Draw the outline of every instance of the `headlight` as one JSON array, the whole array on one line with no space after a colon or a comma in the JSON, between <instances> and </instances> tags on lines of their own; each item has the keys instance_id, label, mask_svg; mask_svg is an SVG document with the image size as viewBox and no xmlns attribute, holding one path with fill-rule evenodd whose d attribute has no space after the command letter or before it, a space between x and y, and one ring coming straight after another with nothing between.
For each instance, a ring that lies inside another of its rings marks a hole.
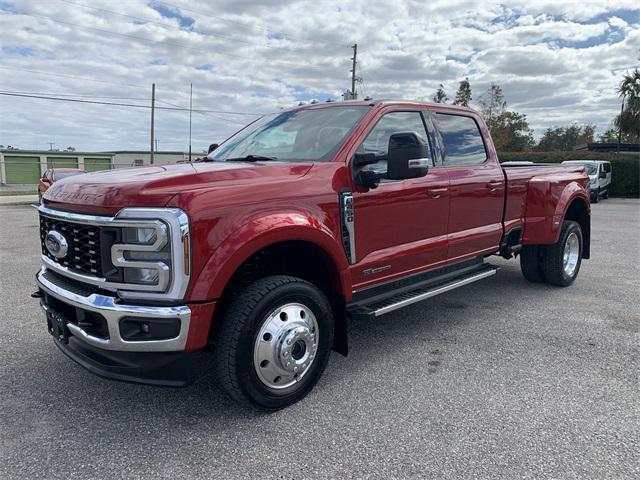
<instances>
[{"instance_id":1,"label":"headlight","mask_svg":"<svg viewBox=\"0 0 640 480\"><path fill-rule=\"evenodd\" d=\"M133 228L125 227L122 232L123 242L128 243L152 244L156 241L157 237L157 232L155 228Z\"/></svg>"},{"instance_id":2,"label":"headlight","mask_svg":"<svg viewBox=\"0 0 640 480\"><path fill-rule=\"evenodd\" d=\"M122 269L122 280L127 287L117 289L122 298L181 298L186 289L190 272L190 244L188 219L182 210L174 209L128 208L121 211L116 217L123 223L119 241L111 246L111 262L117 268Z\"/></svg>"}]
</instances>

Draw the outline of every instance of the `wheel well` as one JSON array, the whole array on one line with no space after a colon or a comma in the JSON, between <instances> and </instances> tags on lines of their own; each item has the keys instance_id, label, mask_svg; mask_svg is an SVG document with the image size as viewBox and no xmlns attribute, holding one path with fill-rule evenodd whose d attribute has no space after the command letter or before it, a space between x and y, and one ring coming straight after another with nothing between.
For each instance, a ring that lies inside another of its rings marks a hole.
<instances>
[{"instance_id":1,"label":"wheel well","mask_svg":"<svg viewBox=\"0 0 640 480\"><path fill-rule=\"evenodd\" d=\"M328 300L333 310L335 325L335 336L334 349L346 355L347 350L344 305L338 269L329 254L320 247L312 243L304 241L287 241L271 245L258 251L245 260L234 273L223 291L216 310L216 316L223 314L233 294L258 279L273 275L291 275L305 280L311 283L321 290ZM211 328L211 335L215 335L215 328Z\"/></svg>"},{"instance_id":2,"label":"wheel well","mask_svg":"<svg viewBox=\"0 0 640 480\"><path fill-rule=\"evenodd\" d=\"M583 239L583 258L587 259L590 258L590 218L586 204L583 199L577 198L569 206L565 214L565 220L572 220L578 222L581 228Z\"/></svg>"}]
</instances>

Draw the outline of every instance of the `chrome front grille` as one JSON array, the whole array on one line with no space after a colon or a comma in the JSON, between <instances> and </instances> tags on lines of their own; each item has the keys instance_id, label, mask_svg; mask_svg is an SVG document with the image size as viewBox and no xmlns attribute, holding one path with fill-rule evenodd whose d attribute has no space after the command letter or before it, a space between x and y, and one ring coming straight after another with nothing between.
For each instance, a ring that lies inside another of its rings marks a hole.
<instances>
[{"instance_id":1,"label":"chrome front grille","mask_svg":"<svg viewBox=\"0 0 640 480\"><path fill-rule=\"evenodd\" d=\"M40 215L40 233L42 253L50 259L75 272L99 277L103 277L103 271L100 240L100 227L56 219ZM65 237L69 246L68 252L64 258L57 258L48 251L45 242L46 234L52 230L57 231Z\"/></svg>"}]
</instances>

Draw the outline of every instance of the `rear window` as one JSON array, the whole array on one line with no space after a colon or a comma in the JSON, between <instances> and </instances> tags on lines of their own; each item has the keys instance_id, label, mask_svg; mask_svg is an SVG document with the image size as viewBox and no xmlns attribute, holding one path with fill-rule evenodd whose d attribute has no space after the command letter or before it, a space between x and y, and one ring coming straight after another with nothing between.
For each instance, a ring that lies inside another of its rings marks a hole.
<instances>
[{"instance_id":1,"label":"rear window","mask_svg":"<svg viewBox=\"0 0 640 480\"><path fill-rule=\"evenodd\" d=\"M467 116L437 113L436 116L438 128L441 134L444 145L446 166L483 164L487 159L487 154L481 133L477 124L473 118Z\"/></svg>"}]
</instances>

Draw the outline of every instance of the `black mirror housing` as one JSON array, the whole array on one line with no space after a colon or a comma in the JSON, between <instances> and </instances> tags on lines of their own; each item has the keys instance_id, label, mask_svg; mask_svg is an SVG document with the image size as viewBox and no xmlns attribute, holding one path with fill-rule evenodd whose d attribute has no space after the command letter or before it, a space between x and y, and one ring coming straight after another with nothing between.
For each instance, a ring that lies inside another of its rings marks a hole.
<instances>
[{"instance_id":1,"label":"black mirror housing","mask_svg":"<svg viewBox=\"0 0 640 480\"><path fill-rule=\"evenodd\" d=\"M394 180L398 180L422 177L427 174L430 163L428 146L421 142L416 132L399 132L390 136L389 142L388 155L387 178Z\"/></svg>"}]
</instances>

